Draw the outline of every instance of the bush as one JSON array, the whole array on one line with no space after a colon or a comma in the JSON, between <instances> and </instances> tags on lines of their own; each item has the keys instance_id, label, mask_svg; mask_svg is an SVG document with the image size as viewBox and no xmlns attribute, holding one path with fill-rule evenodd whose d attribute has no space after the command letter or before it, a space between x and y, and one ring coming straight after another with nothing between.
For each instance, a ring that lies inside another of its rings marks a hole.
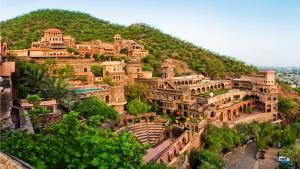
<instances>
[{"instance_id":1,"label":"bush","mask_svg":"<svg viewBox=\"0 0 300 169\"><path fill-rule=\"evenodd\" d=\"M119 120L119 113L114 109L110 106L109 107L106 103L99 99L95 97L87 97L89 98L85 98L82 102L77 103L72 109L73 111L77 111L78 112L86 118L88 118L95 115L99 115L104 117L104 119L111 120Z\"/></svg>"},{"instance_id":2,"label":"bush","mask_svg":"<svg viewBox=\"0 0 300 169\"><path fill-rule=\"evenodd\" d=\"M235 146L236 145L240 144L240 138L236 131L233 129L227 127L221 128L217 127L213 125L209 125L207 130L202 137L205 143L205 148L213 152L219 153L223 150L229 150Z\"/></svg>"},{"instance_id":3,"label":"bush","mask_svg":"<svg viewBox=\"0 0 300 169\"><path fill-rule=\"evenodd\" d=\"M99 65L92 65L91 68L91 70L95 77L99 77L103 76L103 68Z\"/></svg>"},{"instance_id":4,"label":"bush","mask_svg":"<svg viewBox=\"0 0 300 169\"><path fill-rule=\"evenodd\" d=\"M133 100L128 103L127 102L126 108L127 112L131 115L136 115L146 113L149 111L150 107L148 105L137 99L135 99Z\"/></svg>"},{"instance_id":5,"label":"bush","mask_svg":"<svg viewBox=\"0 0 300 169\"><path fill-rule=\"evenodd\" d=\"M1 132L1 150L7 153L15 156L25 161L39 169L46 168L52 169L57 168L109 168L113 169L122 168L140 168L142 165L143 159L142 159L145 153L145 147L135 140L131 134L127 133L123 133L119 135L113 132L106 130L102 130L81 123L78 119L78 113L74 112L70 112L69 114L65 114L60 122L54 125L38 134L17 133L9 131L7 132Z\"/></svg>"},{"instance_id":6,"label":"bush","mask_svg":"<svg viewBox=\"0 0 300 169\"><path fill-rule=\"evenodd\" d=\"M202 150L198 151L192 151L189 157L190 164L192 169L196 168L207 169L211 168L216 169L222 169L225 167L225 163L224 162L217 153L209 151L210 150Z\"/></svg>"}]
</instances>

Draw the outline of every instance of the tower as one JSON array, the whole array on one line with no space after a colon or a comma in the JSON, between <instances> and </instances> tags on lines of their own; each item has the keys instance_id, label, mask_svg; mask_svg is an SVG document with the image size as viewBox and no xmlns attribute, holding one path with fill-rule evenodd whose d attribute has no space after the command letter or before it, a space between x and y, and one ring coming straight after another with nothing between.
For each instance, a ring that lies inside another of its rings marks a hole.
<instances>
[{"instance_id":1,"label":"tower","mask_svg":"<svg viewBox=\"0 0 300 169\"><path fill-rule=\"evenodd\" d=\"M119 54L122 47L121 46L121 36L118 34L116 34L113 36L114 40L114 51L115 55L118 55Z\"/></svg>"},{"instance_id":2,"label":"tower","mask_svg":"<svg viewBox=\"0 0 300 169\"><path fill-rule=\"evenodd\" d=\"M266 71L261 71L261 72L264 76L264 83L267 85L274 85L275 83L275 71L271 70L264 70Z\"/></svg>"},{"instance_id":3,"label":"tower","mask_svg":"<svg viewBox=\"0 0 300 169\"><path fill-rule=\"evenodd\" d=\"M164 59L164 62L161 67L162 78L171 78L175 76L174 69L175 65L173 64L172 59Z\"/></svg>"},{"instance_id":4,"label":"tower","mask_svg":"<svg viewBox=\"0 0 300 169\"><path fill-rule=\"evenodd\" d=\"M7 46L7 42L6 44L5 42L1 44L1 48L0 53L2 57L7 57L7 53L8 49ZM1 42L0 41L0 43L1 43Z\"/></svg>"}]
</instances>

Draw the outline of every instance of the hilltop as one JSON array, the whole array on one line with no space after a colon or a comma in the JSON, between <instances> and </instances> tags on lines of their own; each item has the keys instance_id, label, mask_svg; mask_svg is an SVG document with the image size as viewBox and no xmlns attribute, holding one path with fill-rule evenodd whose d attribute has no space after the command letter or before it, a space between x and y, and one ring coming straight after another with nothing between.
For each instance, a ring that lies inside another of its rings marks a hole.
<instances>
[{"instance_id":1,"label":"hilltop","mask_svg":"<svg viewBox=\"0 0 300 169\"><path fill-rule=\"evenodd\" d=\"M112 42L114 34L119 33L124 39L132 39L145 46L145 48L149 50L150 55L144 59L144 68L150 70L154 69L155 73L157 73L163 59L169 57L179 60L186 63L181 65L186 65L193 70L199 73L203 73L214 78L220 78L236 76L243 74L248 74L257 71L255 67L247 65L244 62L236 60L234 58L218 54L197 46L191 43L176 38L148 25L139 23L126 26L111 23L94 17L85 13L62 10L44 9L31 12L27 14L5 21L1 22L1 35L3 40L9 43L11 49L22 49L31 47L31 42L38 40L42 33L42 31L48 28L53 27L63 30L66 35L70 35L76 38L76 42L100 39L105 42ZM188 74L185 72L180 72L180 70L185 70L189 68L181 68L177 70L177 74Z\"/></svg>"}]
</instances>

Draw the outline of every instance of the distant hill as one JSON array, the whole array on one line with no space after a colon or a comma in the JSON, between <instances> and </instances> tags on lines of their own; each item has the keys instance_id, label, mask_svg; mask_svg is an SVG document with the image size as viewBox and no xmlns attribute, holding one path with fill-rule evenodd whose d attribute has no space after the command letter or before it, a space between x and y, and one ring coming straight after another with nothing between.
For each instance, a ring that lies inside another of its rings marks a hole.
<instances>
[{"instance_id":1,"label":"distant hill","mask_svg":"<svg viewBox=\"0 0 300 169\"><path fill-rule=\"evenodd\" d=\"M244 62L236 60L230 57L220 55L203 48L196 46L191 43L184 41L164 33L159 30L145 24L133 24L127 27L122 25L113 24L107 21L102 20L85 13L62 10L43 9L31 12L27 14L5 21L1 22L1 33L2 39L8 43L11 49L19 49L28 48L31 46L31 42L39 39L43 30L53 27L63 30L66 35L70 35L76 38L76 42L98 39L109 42L113 41L113 35L117 33L121 34L122 38L132 39L145 46L145 48L149 50L151 55L144 59L145 64L144 69L154 69L155 73L157 73L162 62L163 58L171 57L186 62L189 67L195 71L206 74L214 78L221 78L241 75L250 73L257 70L252 66L246 65ZM179 74L185 74L185 72L176 72ZM186 69L178 69L182 71Z\"/></svg>"}]
</instances>

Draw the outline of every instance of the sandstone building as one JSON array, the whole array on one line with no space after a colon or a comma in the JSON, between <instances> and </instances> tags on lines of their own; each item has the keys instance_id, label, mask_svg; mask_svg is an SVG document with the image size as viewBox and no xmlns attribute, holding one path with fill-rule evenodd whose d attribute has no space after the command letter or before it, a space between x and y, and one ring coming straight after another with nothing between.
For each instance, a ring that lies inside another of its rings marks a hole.
<instances>
[{"instance_id":1,"label":"sandstone building","mask_svg":"<svg viewBox=\"0 0 300 169\"><path fill-rule=\"evenodd\" d=\"M243 76L239 79L225 80L212 80L201 75L195 75L175 77L173 70L174 66L171 59L166 59L161 68L162 77L153 79L139 77L136 80L137 83L142 83L148 86L149 90L148 101L156 103L161 106L163 113L172 116L183 115L186 119L183 126L173 125L172 130L160 125L167 126L166 123L151 121L146 118L141 122L135 123L131 121L124 123L128 126L125 130L132 132L142 143L146 140L153 141L154 147L150 148L147 155L143 158L147 162L161 162L170 165L174 165L180 161L178 157L185 154L194 148L198 148L201 144L199 137L207 124L214 124L218 126L228 125L230 128L240 123L247 123L255 121L262 122L270 121L276 123L281 121L277 109L278 105L278 88L275 82L275 72L270 70L266 71L262 71L259 75ZM148 133L150 131L157 131L157 135L155 132ZM155 141L150 139L155 137Z\"/></svg>"},{"instance_id":2,"label":"sandstone building","mask_svg":"<svg viewBox=\"0 0 300 169\"><path fill-rule=\"evenodd\" d=\"M26 59L30 59L35 60L43 58L62 58L66 59L71 58L78 58L79 56L82 58L86 58L87 56L92 60L94 55L98 56L102 55L111 57L112 58L127 57L132 60L139 60L149 54L148 50L144 49L144 46L139 44L132 40L124 39L123 40L119 34L114 35L113 40L114 38L114 43L103 42L100 40L96 40L84 42L78 43L80 44L75 44L75 39L70 36L65 36L61 30L54 28L50 28L45 30L41 38L36 42L32 42L31 48L27 49L19 50L11 50L10 54L16 57ZM77 54L73 51L78 51L78 54ZM71 48L72 50L67 50Z\"/></svg>"},{"instance_id":3,"label":"sandstone building","mask_svg":"<svg viewBox=\"0 0 300 169\"><path fill-rule=\"evenodd\" d=\"M1 36L0 39L0 100L0 107L1 115L0 113L1 130L9 128L14 128L12 121L11 115L12 97L12 89L11 74L16 71L15 70L15 62L9 61L8 58L8 48L7 43L1 41Z\"/></svg>"}]
</instances>

